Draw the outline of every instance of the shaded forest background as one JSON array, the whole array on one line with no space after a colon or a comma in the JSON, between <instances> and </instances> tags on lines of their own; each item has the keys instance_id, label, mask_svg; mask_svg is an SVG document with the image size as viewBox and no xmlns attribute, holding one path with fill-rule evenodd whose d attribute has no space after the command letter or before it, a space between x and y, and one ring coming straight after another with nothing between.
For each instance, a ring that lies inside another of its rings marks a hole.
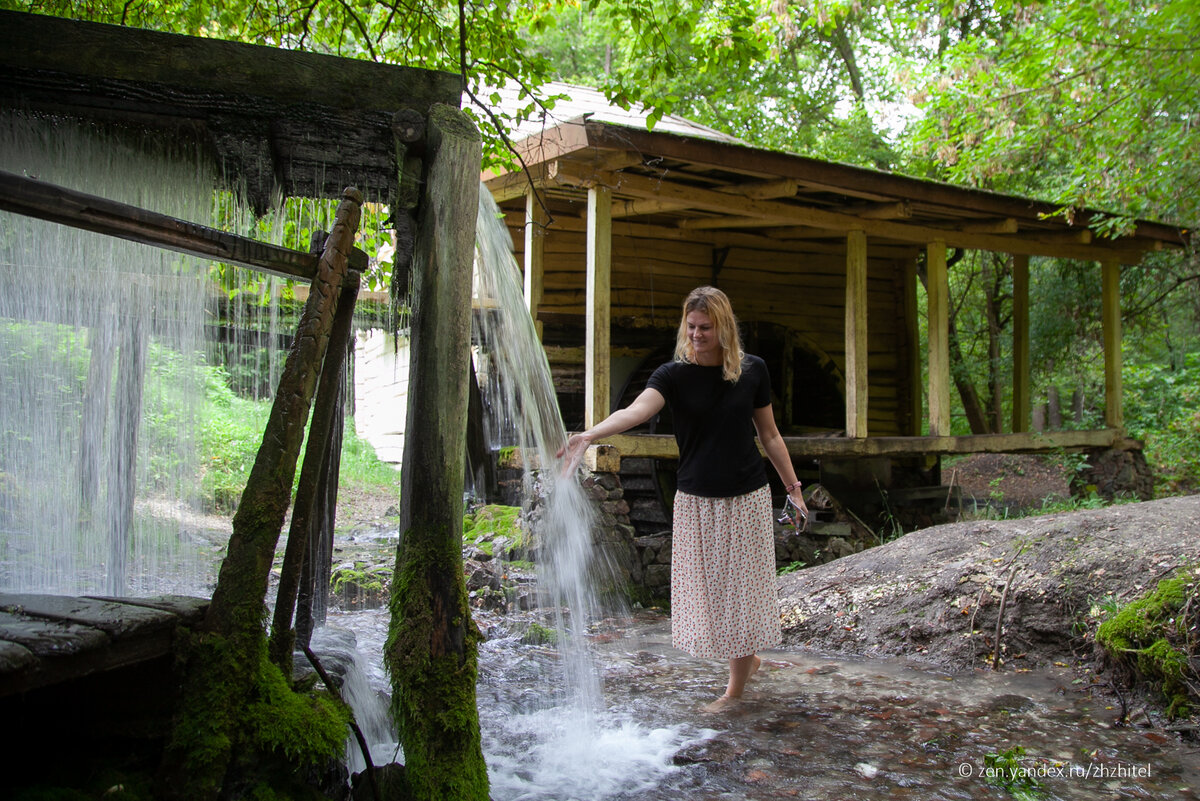
<instances>
[{"instance_id":1,"label":"shaded forest background","mask_svg":"<svg viewBox=\"0 0 1200 801\"><path fill-rule=\"evenodd\" d=\"M685 116L758 146L1054 202L1065 219L1084 206L1109 212L1093 223L1095 237L1117 234L1142 217L1190 227L1200 216L1200 0L1012 2L1008 0L492 0L322 3L315 0L0 0L0 7L459 72L473 99L489 162L511 160L503 131L510 122L553 112L556 80L597 87L619 106L640 103L651 110L651 123L668 112ZM1131 435L1146 440L1162 493L1194 491L1200 481L1200 310L1200 257L1192 250L1148 254L1142 264L1121 271L1126 425ZM1033 402L1079 393L1083 406L1066 424L1099 428L1104 420L1099 271L1093 264L1036 258L1031 265ZM1011 261L998 254L967 252L952 255L952 365L956 387L954 433L1001 431L1010 417ZM528 89L528 103L516 114L490 109L490 88L511 81ZM371 285L387 284L389 263L379 252Z\"/></svg>"}]
</instances>

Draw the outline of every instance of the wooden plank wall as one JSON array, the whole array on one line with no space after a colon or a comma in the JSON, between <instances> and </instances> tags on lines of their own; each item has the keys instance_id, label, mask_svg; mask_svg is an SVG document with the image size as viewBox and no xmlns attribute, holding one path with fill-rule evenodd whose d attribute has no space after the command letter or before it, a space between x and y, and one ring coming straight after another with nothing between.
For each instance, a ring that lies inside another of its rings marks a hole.
<instances>
[{"instance_id":1,"label":"wooden plank wall","mask_svg":"<svg viewBox=\"0 0 1200 801\"><path fill-rule=\"evenodd\" d=\"M784 250L731 247L714 282L712 244L660 238L616 237L613 246L611 287L613 327L635 325L661 329L662 344L668 344L678 323L682 299L696 286L715 283L729 295L740 321L773 323L803 334L805 339L823 350L840 370L844 370L845 256L800 254ZM904 263L895 259L871 259L868 244L868 351L869 377L868 432L873 436L908 434L912 411L910 358L916 348L904 323ZM579 346L584 338L586 238L583 232L557 230L551 225L544 240L544 277L540 313L579 316ZM574 387L580 380L582 366L566 355L558 362L552 348L548 352L555 377ZM514 240L518 263L523 263L524 213L512 212L505 217Z\"/></svg>"}]
</instances>

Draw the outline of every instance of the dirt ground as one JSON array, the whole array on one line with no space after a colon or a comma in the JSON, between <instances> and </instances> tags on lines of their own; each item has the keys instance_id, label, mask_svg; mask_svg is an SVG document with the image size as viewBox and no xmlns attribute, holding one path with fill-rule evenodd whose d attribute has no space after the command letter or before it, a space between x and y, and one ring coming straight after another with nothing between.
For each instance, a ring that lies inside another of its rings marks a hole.
<instances>
[{"instance_id":1,"label":"dirt ground","mask_svg":"<svg viewBox=\"0 0 1200 801\"><path fill-rule=\"evenodd\" d=\"M1152 590L1159 580L1186 566L1200 574L1200 495L1008 520L979 519L953 523L913 532L887 544L781 577L781 594L786 646L850 655L903 656L951 670L990 667L996 653L996 626L1002 598L1005 605L999 652L1001 669L1030 669L1064 663L1096 677L1104 671L1094 645L1095 630L1103 618L1105 601L1128 602Z\"/></svg>"},{"instance_id":2,"label":"dirt ground","mask_svg":"<svg viewBox=\"0 0 1200 801\"><path fill-rule=\"evenodd\" d=\"M977 454L954 460L946 459L942 469L942 480L945 485L961 487L964 508L971 510L986 507L1013 512L1041 509L1046 503L1065 500L1070 496L1068 472L1061 459L1050 456L1011 454Z\"/></svg>"}]
</instances>

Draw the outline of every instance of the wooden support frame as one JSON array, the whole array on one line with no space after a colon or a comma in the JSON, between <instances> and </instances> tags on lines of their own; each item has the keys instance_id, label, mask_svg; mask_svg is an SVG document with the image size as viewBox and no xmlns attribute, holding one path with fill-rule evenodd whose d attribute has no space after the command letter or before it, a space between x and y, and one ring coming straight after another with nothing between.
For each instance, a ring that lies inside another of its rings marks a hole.
<instances>
[{"instance_id":1,"label":"wooden support frame","mask_svg":"<svg viewBox=\"0 0 1200 801\"><path fill-rule=\"evenodd\" d=\"M548 215L542 198L531 188L526 195L524 238L524 302L533 320L539 340L543 333L543 324L538 318L538 308L542 301L544 290L544 249Z\"/></svg>"},{"instance_id":2,"label":"wooden support frame","mask_svg":"<svg viewBox=\"0 0 1200 801\"><path fill-rule=\"evenodd\" d=\"M587 232L586 307L585 376L585 429L590 428L607 417L610 411L611 340L610 323L611 308L612 194L608 187L594 186L588 189Z\"/></svg>"},{"instance_id":3,"label":"wooden support frame","mask_svg":"<svg viewBox=\"0 0 1200 801\"><path fill-rule=\"evenodd\" d=\"M1101 307L1105 368L1105 421L1108 426L1117 429L1123 429L1123 391L1122 376L1123 362L1121 350L1122 330L1120 303L1120 261L1113 256L1102 262L1102 292Z\"/></svg>"},{"instance_id":4,"label":"wooden support frame","mask_svg":"<svg viewBox=\"0 0 1200 801\"><path fill-rule=\"evenodd\" d=\"M878 436L853 439L842 437L784 436L783 440L789 454L796 459L847 459L885 457L916 457L957 454L992 453L1039 453L1063 449L1078 450L1097 448L1141 447L1125 439L1123 431L1111 428L1091 431L1057 431L1040 434L1034 433L949 436ZM673 435L623 434L601 439L595 445L614 449L610 455L615 458L643 458L678 459L678 450Z\"/></svg>"},{"instance_id":5,"label":"wooden support frame","mask_svg":"<svg viewBox=\"0 0 1200 801\"><path fill-rule=\"evenodd\" d=\"M846 433L848 437L861 438L868 436L868 363L867 276L867 241L865 231L853 230L847 233L845 319L844 323L846 404Z\"/></svg>"},{"instance_id":6,"label":"wooden support frame","mask_svg":"<svg viewBox=\"0 0 1200 801\"><path fill-rule=\"evenodd\" d=\"M917 288L919 282L916 259L904 259L903 276L902 299L905 318L905 328L908 351L907 368L909 414L907 424L907 434L914 436L920 435L922 427L923 397L921 382L922 371L918 311Z\"/></svg>"},{"instance_id":7,"label":"wooden support frame","mask_svg":"<svg viewBox=\"0 0 1200 801\"><path fill-rule=\"evenodd\" d=\"M1020 254L1013 254L1013 334L1012 349L1013 369L1011 430L1015 433L1028 432L1031 422L1030 307L1029 303L1030 257Z\"/></svg>"},{"instance_id":8,"label":"wooden support frame","mask_svg":"<svg viewBox=\"0 0 1200 801\"><path fill-rule=\"evenodd\" d=\"M948 436L950 431L949 317L948 312L949 295L946 253L946 243L942 240L934 240L927 245L926 267L927 272L928 392L929 435L934 436Z\"/></svg>"},{"instance_id":9,"label":"wooden support frame","mask_svg":"<svg viewBox=\"0 0 1200 801\"><path fill-rule=\"evenodd\" d=\"M0 171L0 209L144 244L153 245L189 255L247 267L285 278L311 281L316 274L320 255L281 247L67 188ZM362 272L368 267L367 253L355 248L348 255L349 269Z\"/></svg>"}]
</instances>

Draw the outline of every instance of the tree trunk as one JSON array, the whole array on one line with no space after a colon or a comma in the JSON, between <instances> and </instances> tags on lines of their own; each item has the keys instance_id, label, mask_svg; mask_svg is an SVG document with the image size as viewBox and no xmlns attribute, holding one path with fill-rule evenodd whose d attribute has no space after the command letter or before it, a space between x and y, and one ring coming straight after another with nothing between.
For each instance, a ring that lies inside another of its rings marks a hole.
<instances>
[{"instance_id":1,"label":"tree trunk","mask_svg":"<svg viewBox=\"0 0 1200 801\"><path fill-rule=\"evenodd\" d=\"M475 692L478 635L468 607L461 552L470 326L470 290L475 241L481 145L479 135L464 114L448 106L434 106L429 117L426 192L421 206L413 270L413 306L409 394L401 488L400 540L391 600L391 623L385 657L393 680L392 708L405 756L406 797L425 801L488 800L488 780L481 748Z\"/></svg>"},{"instance_id":2,"label":"tree trunk","mask_svg":"<svg viewBox=\"0 0 1200 801\"><path fill-rule=\"evenodd\" d=\"M181 702L163 760L158 796L192 801L216 799L223 787L233 755L247 750L244 717L266 658L265 603L269 574L291 494L295 469L322 361L327 348L338 299L360 218L362 195L350 187L344 193L287 360L258 454L233 522L233 531L209 610L197 636L183 652Z\"/></svg>"}]
</instances>

